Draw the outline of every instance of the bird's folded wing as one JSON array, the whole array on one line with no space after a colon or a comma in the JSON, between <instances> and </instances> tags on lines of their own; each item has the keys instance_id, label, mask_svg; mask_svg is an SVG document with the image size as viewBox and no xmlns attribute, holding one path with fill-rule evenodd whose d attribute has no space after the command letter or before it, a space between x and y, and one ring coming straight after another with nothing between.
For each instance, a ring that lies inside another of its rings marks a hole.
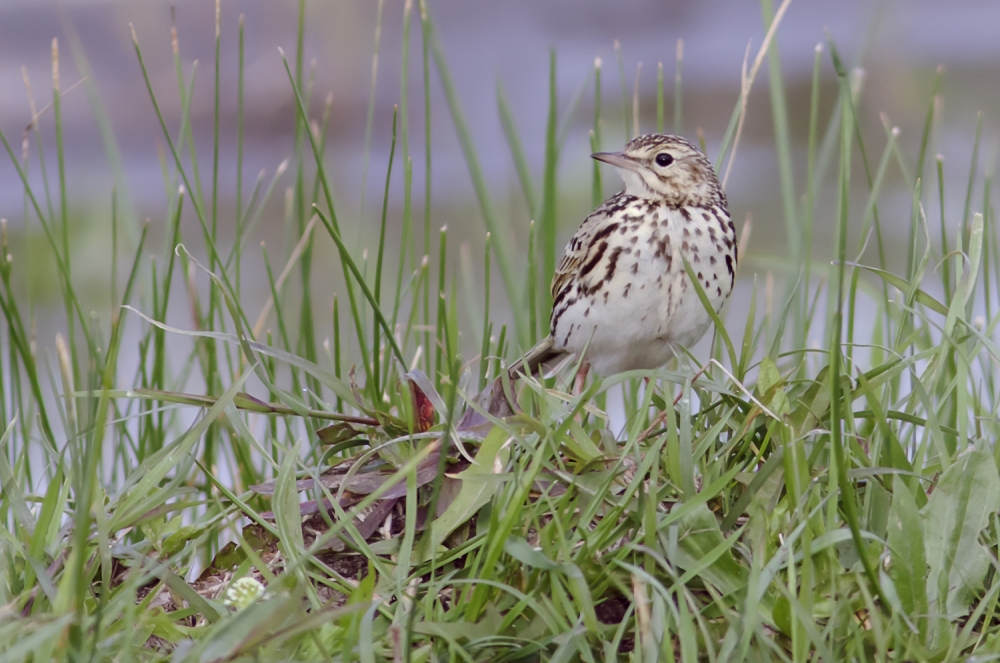
<instances>
[{"instance_id":1,"label":"bird's folded wing","mask_svg":"<svg viewBox=\"0 0 1000 663\"><path fill-rule=\"evenodd\" d=\"M608 213L610 200L592 213L584 222L567 245L554 273L551 289L554 302L560 299L560 294L574 283L580 285L583 291L594 288L606 275L607 263L620 239L612 234L619 229L619 222Z\"/></svg>"}]
</instances>

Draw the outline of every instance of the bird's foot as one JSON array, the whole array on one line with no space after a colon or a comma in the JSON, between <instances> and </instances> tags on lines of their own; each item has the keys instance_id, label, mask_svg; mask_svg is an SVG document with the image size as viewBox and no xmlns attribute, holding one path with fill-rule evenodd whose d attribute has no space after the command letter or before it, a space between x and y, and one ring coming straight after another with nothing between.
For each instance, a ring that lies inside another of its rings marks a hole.
<instances>
[{"instance_id":1,"label":"bird's foot","mask_svg":"<svg viewBox=\"0 0 1000 663\"><path fill-rule=\"evenodd\" d=\"M590 363L584 360L581 363L574 380L574 394L579 394L583 392L586 380L590 370Z\"/></svg>"}]
</instances>

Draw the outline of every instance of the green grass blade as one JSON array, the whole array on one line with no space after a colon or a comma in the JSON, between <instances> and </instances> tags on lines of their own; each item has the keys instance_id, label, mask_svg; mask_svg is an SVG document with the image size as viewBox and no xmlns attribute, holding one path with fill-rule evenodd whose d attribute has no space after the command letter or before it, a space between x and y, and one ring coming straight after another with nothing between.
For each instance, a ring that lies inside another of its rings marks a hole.
<instances>
[{"instance_id":1,"label":"green grass blade","mask_svg":"<svg viewBox=\"0 0 1000 663\"><path fill-rule=\"evenodd\" d=\"M503 130L526 202L530 213L533 218L539 214L540 210L538 206L534 185L522 143L515 127L513 117L506 99L502 84L498 79L496 86L496 91L498 110Z\"/></svg>"},{"instance_id":2,"label":"green grass blade","mask_svg":"<svg viewBox=\"0 0 1000 663\"><path fill-rule=\"evenodd\" d=\"M549 83L549 104L546 131L542 210L539 224L537 228L541 237L540 247L542 255L541 267L542 275L539 302L546 311L551 307L551 294L546 286L551 282L555 271L557 219L556 203L558 195L556 177L558 157L556 141L557 125L556 58L554 49L550 54Z\"/></svg>"}]
</instances>

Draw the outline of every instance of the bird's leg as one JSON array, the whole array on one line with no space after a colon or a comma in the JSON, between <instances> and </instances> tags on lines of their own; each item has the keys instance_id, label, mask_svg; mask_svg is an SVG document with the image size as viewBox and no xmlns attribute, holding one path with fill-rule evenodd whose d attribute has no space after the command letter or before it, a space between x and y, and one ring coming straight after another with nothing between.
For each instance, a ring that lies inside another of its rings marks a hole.
<instances>
[{"instance_id":1,"label":"bird's leg","mask_svg":"<svg viewBox=\"0 0 1000 663\"><path fill-rule=\"evenodd\" d=\"M574 393L577 394L582 393L584 389L586 379L590 369L590 364L585 360L583 360L576 374L574 384Z\"/></svg>"},{"instance_id":2,"label":"bird's leg","mask_svg":"<svg viewBox=\"0 0 1000 663\"><path fill-rule=\"evenodd\" d=\"M669 413L672 413L684 394L683 387L673 401L672 408L661 411L653 421L639 437L639 441L646 439L653 431L657 427L664 422ZM707 369L709 364L706 364L695 373L691 381L692 385ZM647 385L649 384L647 380Z\"/></svg>"}]
</instances>

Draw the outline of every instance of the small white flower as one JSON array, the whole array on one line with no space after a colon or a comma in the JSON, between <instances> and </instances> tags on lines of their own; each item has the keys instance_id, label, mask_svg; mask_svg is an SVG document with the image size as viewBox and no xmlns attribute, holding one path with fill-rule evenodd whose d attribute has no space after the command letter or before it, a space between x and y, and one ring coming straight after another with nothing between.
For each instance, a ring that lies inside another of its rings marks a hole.
<instances>
[{"instance_id":1,"label":"small white flower","mask_svg":"<svg viewBox=\"0 0 1000 663\"><path fill-rule=\"evenodd\" d=\"M265 593L265 587L262 583L251 577L246 576L236 580L227 588L224 599L224 604L237 610L242 610L262 598Z\"/></svg>"}]
</instances>

